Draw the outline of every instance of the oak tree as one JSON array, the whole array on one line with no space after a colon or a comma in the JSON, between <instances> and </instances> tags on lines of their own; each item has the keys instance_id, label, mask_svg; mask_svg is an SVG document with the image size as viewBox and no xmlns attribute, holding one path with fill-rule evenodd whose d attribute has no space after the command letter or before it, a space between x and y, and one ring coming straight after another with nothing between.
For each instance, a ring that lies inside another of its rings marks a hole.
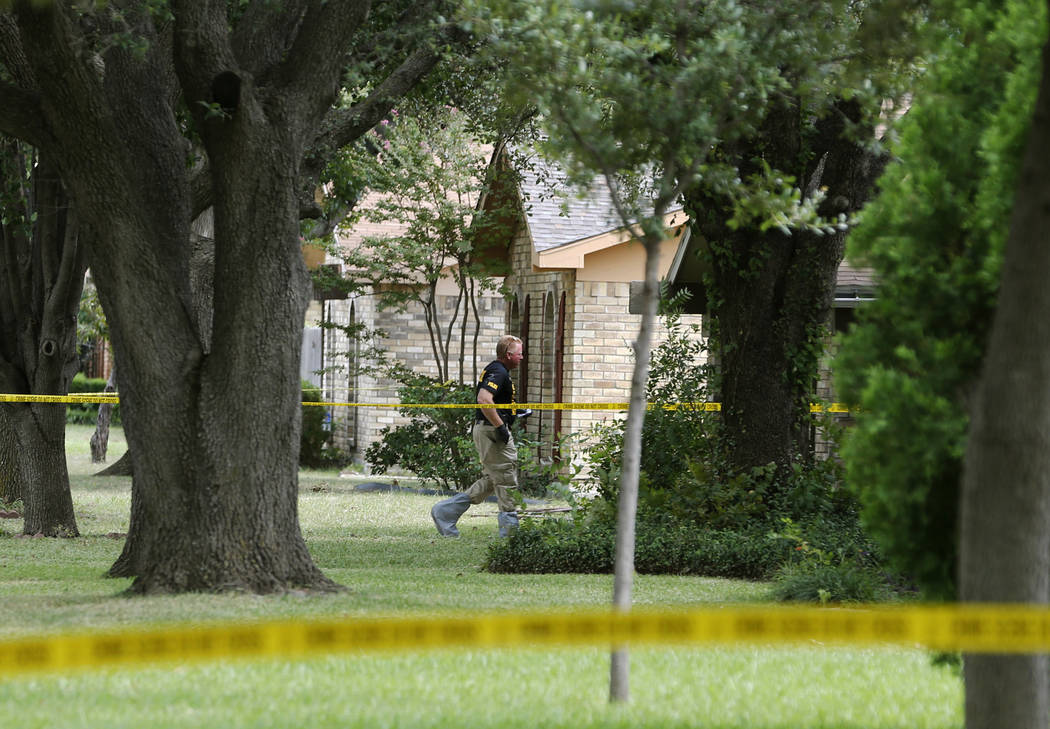
<instances>
[{"instance_id":1,"label":"oak tree","mask_svg":"<svg viewBox=\"0 0 1050 729\"><path fill-rule=\"evenodd\" d=\"M0 130L34 144L52 159L76 204L81 233L92 241L91 268L110 323L113 348L121 367L121 407L133 462L132 521L119 572L135 576L133 591L242 590L261 592L335 587L313 564L298 526L297 456L300 424L299 359L309 280L299 248L299 215L316 213L313 191L327 156L370 129L439 59L449 31L439 22L436 3L386 5L374 9L366 0L331 3L301 0L237 3L180 0L176 2L40 3L18 0L2 18L15 32L0 49L5 68L21 62L29 73L0 80ZM214 210L213 290L206 327L200 320L192 268L191 223L208 206ZM354 93L339 97L344 80Z\"/></svg>"}]
</instances>

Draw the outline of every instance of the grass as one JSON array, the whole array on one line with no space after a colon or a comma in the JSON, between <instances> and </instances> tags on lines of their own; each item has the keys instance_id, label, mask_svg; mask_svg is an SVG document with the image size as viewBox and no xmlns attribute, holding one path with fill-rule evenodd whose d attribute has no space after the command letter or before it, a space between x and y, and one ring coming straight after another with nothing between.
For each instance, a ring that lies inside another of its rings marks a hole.
<instances>
[{"instance_id":1,"label":"grass","mask_svg":"<svg viewBox=\"0 0 1050 729\"><path fill-rule=\"evenodd\" d=\"M607 704L608 652L602 649L443 651L407 655L335 656L299 661L274 660L98 670L62 675L24 676L0 682L0 726L41 727L529 727L922 727L961 727L961 681L950 669L933 666L926 651L897 648L743 645L713 648L650 648L632 650L632 701L624 707ZM329 472L302 472L300 516L306 540L319 567L349 590L329 596L190 595L134 598L120 596L128 581L101 577L122 548L122 541L105 535L127 530L129 478L95 478L86 443L91 429L72 425L66 439L81 539L11 539L19 520L0 522L0 638L51 630L77 630L145 623L258 619L300 616L413 614L605 606L611 598L612 578L604 575L492 575L479 570L497 525L491 516L471 517L478 511L494 513L494 506L474 508L461 522L464 538L448 541L435 536L428 511L436 496L355 492L354 481ZM695 605L757 602L768 598L768 585L743 581L645 575L636 577L636 603L654 605ZM124 451L119 429L113 429L109 461Z\"/></svg>"}]
</instances>

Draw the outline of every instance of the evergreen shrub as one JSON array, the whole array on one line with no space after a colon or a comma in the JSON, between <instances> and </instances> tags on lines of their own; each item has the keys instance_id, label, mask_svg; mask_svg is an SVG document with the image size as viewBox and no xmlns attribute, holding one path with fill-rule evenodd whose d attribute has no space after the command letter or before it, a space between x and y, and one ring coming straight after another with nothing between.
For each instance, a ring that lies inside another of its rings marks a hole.
<instances>
[{"instance_id":1,"label":"evergreen shrub","mask_svg":"<svg viewBox=\"0 0 1050 729\"><path fill-rule=\"evenodd\" d=\"M730 469L718 415L695 407L651 408L643 432L634 566L641 573L682 574L746 578L768 578L801 558L795 548L801 541L814 553L826 554L835 565L852 564L864 570L877 564L876 552L860 527L856 498L842 484L841 467L833 460L795 463L787 475L772 465L737 474ZM598 497L575 508L570 518L531 523L527 518L518 532L490 547L486 569L496 572L611 572L624 426L617 421L596 428L585 455ZM709 373L698 363L704 349L674 315L668 318L669 338L654 350L647 399L656 403L704 402ZM792 526L790 532L783 528L784 519Z\"/></svg>"},{"instance_id":2,"label":"evergreen shrub","mask_svg":"<svg viewBox=\"0 0 1050 729\"><path fill-rule=\"evenodd\" d=\"M655 516L641 516L637 526L635 564L637 572L645 574L681 574L754 579L770 577L789 556L789 546L768 538L759 530L742 531L701 529ZM543 520L524 519L521 527L508 537L489 544L486 570L499 573L612 573L614 568L615 522L608 519L586 519L558 518Z\"/></svg>"},{"instance_id":3,"label":"evergreen shrub","mask_svg":"<svg viewBox=\"0 0 1050 729\"><path fill-rule=\"evenodd\" d=\"M782 601L831 603L852 602L880 602L889 598L890 590L885 577L877 570L851 562L828 564L807 562L780 567L775 576L772 593L775 598Z\"/></svg>"},{"instance_id":4,"label":"evergreen shrub","mask_svg":"<svg viewBox=\"0 0 1050 729\"><path fill-rule=\"evenodd\" d=\"M93 403L68 403L66 413L66 422L70 424L83 424L94 425L97 419L99 404ZM77 373L70 384L69 394L100 394L105 392L106 380L102 378L88 378L82 373ZM111 413L111 425L121 425L120 408L119 403L113 405Z\"/></svg>"},{"instance_id":5,"label":"evergreen shrub","mask_svg":"<svg viewBox=\"0 0 1050 729\"><path fill-rule=\"evenodd\" d=\"M302 420L299 465L310 468L316 468L325 465L325 447L329 439L329 433L325 428L325 420L326 412L323 407L302 405ZM323 402L322 394L320 389L306 380L301 380L301 396L303 402Z\"/></svg>"}]
</instances>

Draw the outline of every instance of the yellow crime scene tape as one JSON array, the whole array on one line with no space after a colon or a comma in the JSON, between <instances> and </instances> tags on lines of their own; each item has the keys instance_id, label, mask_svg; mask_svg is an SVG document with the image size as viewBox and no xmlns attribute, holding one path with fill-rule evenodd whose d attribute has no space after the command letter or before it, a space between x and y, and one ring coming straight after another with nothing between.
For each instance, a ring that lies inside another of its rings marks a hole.
<instances>
[{"instance_id":1,"label":"yellow crime scene tape","mask_svg":"<svg viewBox=\"0 0 1050 729\"><path fill-rule=\"evenodd\" d=\"M111 666L130 666L161 662L193 662L223 659L266 658L294 659L326 654L468 648L538 648L556 646L655 644L701 644L806 642L833 645L882 643L970 653L1050 653L1050 609L1044 606L1014 605L947 605L898 608L734 608L639 612L584 612L432 617L352 618L207 625L22 637L0 641L0 676Z\"/></svg>"},{"instance_id":2,"label":"yellow crime scene tape","mask_svg":"<svg viewBox=\"0 0 1050 729\"><path fill-rule=\"evenodd\" d=\"M0 394L0 402L37 403L106 403L115 404L119 403L119 395L115 394L35 395L31 394ZM322 407L395 408L448 409L475 409L477 405L470 403L412 403L390 402L379 403L327 401L311 402L302 402L303 406ZM613 402L611 403L511 403L512 407L522 409L526 408L534 410L588 410L625 411L629 409L629 402ZM711 412L721 411L721 404L716 402L652 403L646 403L649 409L693 409ZM810 407L811 412L849 413L849 408L843 403L833 403L827 405L814 403Z\"/></svg>"}]
</instances>

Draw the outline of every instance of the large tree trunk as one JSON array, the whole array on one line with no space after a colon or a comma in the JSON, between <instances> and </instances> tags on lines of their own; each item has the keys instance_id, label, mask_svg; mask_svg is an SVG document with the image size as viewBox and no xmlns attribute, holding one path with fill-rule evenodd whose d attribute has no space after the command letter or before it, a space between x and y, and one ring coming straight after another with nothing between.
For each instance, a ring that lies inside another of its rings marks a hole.
<instances>
[{"instance_id":1,"label":"large tree trunk","mask_svg":"<svg viewBox=\"0 0 1050 729\"><path fill-rule=\"evenodd\" d=\"M300 532L297 513L300 416L299 351L310 282L298 246L299 192L317 184L300 176L305 144L315 144L314 171L322 168L324 158L367 131L438 60L427 47L411 55L372 94L349 110L333 110L354 33L362 33L370 4L363 1L251 3L234 23L225 3L179 0L164 20L139 3L119 4L119 18L104 4L87 21L67 4L14 0L13 10L34 93L17 95L37 113L0 117L51 146L83 214L83 228L94 243L92 269L110 325L113 350L120 367L122 413L133 466L132 523L121 568L136 576L133 592L244 590L258 592L335 587L313 564ZM211 204L215 211L214 293L210 335L196 303L208 277L192 270L191 221ZM144 41L145 53L134 53L118 44L93 45L97 35L130 32ZM183 133L204 143L203 178L186 163L193 146Z\"/></svg>"},{"instance_id":2,"label":"large tree trunk","mask_svg":"<svg viewBox=\"0 0 1050 729\"><path fill-rule=\"evenodd\" d=\"M12 404L0 406L5 412L4 418L13 432L18 453L17 472L24 486L23 495L24 534L57 537L79 537L70 489L65 450L65 406L60 404L34 403L30 404Z\"/></svg>"},{"instance_id":3,"label":"large tree trunk","mask_svg":"<svg viewBox=\"0 0 1050 729\"><path fill-rule=\"evenodd\" d=\"M713 355L720 368L718 388L729 459L738 473L773 463L783 473L793 460L809 456L811 418L808 405L814 393L825 324L829 320L837 271L844 252L845 232L817 234L806 230L781 231L731 227L732 201L699 187L686 194L696 232L709 244L706 253L712 284L708 303L714 331ZM771 112L759 137L734 152L743 175L758 172L757 159L779 171L794 175L808 198L822 188L826 195L818 210L827 219L859 209L872 188L878 167L863 147L848 136L844 123L862 117L856 103L837 103L808 138L797 108L786 105Z\"/></svg>"},{"instance_id":4,"label":"large tree trunk","mask_svg":"<svg viewBox=\"0 0 1050 729\"><path fill-rule=\"evenodd\" d=\"M56 3L39 9L17 6L25 46L41 84L64 110L51 119L59 139L76 140L84 127L101 131L94 143L64 146L62 159L97 246L92 267L111 326L115 359L120 362L122 411L134 473L132 496L136 527L129 536L130 572L137 577L131 590L144 593L227 589L260 592L333 587L311 561L297 521L300 333L305 314L308 277L298 247L296 180L302 140L286 138L303 130L287 126L276 108L265 111L246 87L227 116L200 121L213 168L216 244L213 347L208 351L198 325L190 281L192 202L181 132L172 106L171 37L153 37L146 60L120 53L107 57L106 76L128 83L121 126L85 92L94 83L71 47L55 41L70 36L70 19ZM225 25L212 18L188 18L182 33L191 44L199 32L225 32Z\"/></svg>"},{"instance_id":5,"label":"large tree trunk","mask_svg":"<svg viewBox=\"0 0 1050 729\"><path fill-rule=\"evenodd\" d=\"M17 468L17 444L6 414L0 411L0 504L9 505L22 498L21 480L16 476Z\"/></svg>"},{"instance_id":6,"label":"large tree trunk","mask_svg":"<svg viewBox=\"0 0 1050 729\"><path fill-rule=\"evenodd\" d=\"M229 183L216 200L216 257L213 343L210 352L191 351L175 387L183 391L185 405L168 404L175 413L174 422L143 421L134 370L122 369L122 400L127 403L127 423L138 497L150 505L134 532L149 560L137 568L136 589L144 591L231 587L263 592L299 587L327 587L331 585L313 565L299 531L297 465L300 419L298 379L302 324L307 303L308 278L299 250L296 223L297 202L287 182L295 167L274 142L260 146L257 138L254 149L240 149L212 163L229 174ZM278 244L260 258L257 244L269 237ZM235 455L255 452L249 463ZM264 206L252 205L252 198L268 200Z\"/></svg>"},{"instance_id":7,"label":"large tree trunk","mask_svg":"<svg viewBox=\"0 0 1050 729\"><path fill-rule=\"evenodd\" d=\"M86 258L69 199L50 155L41 151L36 157L25 147L12 142L4 144L0 176L18 194L7 198L0 261L0 391L17 394L65 395L76 369L76 314L83 285ZM65 405L12 403L0 405L0 462L4 461L3 491L24 502L24 533L52 536L78 536L65 458ZM25 185L26 167L32 167L32 183Z\"/></svg>"},{"instance_id":8,"label":"large tree trunk","mask_svg":"<svg viewBox=\"0 0 1050 729\"><path fill-rule=\"evenodd\" d=\"M819 237L799 231L790 236L775 232L742 231L725 235L726 248L714 256L714 279L721 295L710 312L717 321L718 341L716 355L721 367L720 390L723 426L732 444L728 454L736 470L743 471L773 463L780 469L809 453L809 432L812 421L807 407L814 391L823 324L828 320L836 272L843 253L843 235Z\"/></svg>"},{"instance_id":9,"label":"large tree trunk","mask_svg":"<svg viewBox=\"0 0 1050 729\"><path fill-rule=\"evenodd\" d=\"M1005 252L998 305L975 403L967 446L961 498L960 549L960 598L970 602L1023 603L1046 604L1050 599L1050 350L1050 286L1050 180L1044 170L1050 156L1050 43L1044 48L1042 76L1033 123L1029 134ZM1045 729L1050 721L1050 669L1046 655L966 655L964 664L966 729Z\"/></svg>"}]
</instances>

